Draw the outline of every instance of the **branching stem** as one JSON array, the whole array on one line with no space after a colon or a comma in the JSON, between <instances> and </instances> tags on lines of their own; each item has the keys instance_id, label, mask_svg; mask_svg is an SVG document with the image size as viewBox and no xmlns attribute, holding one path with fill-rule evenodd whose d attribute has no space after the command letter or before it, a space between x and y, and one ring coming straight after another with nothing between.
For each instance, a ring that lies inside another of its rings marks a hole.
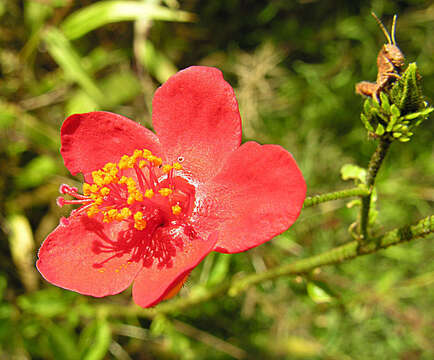
<instances>
[{"instance_id":1,"label":"branching stem","mask_svg":"<svg viewBox=\"0 0 434 360\"><path fill-rule=\"evenodd\" d=\"M369 190L366 186L362 185L360 187L354 188L323 194L310 197L306 198L303 205L304 208L313 206L322 203L330 201L342 199L355 196L366 196L370 194Z\"/></svg>"},{"instance_id":2,"label":"branching stem","mask_svg":"<svg viewBox=\"0 0 434 360\"><path fill-rule=\"evenodd\" d=\"M362 202L360 212L360 216L359 231L361 243L365 243L368 238L368 232L369 216L371 200L372 192L375 182L376 177L391 144L391 141L385 138L380 138L380 141L375 151L370 160L367 172L366 181L366 185L370 192L366 195L362 195Z\"/></svg>"}]
</instances>

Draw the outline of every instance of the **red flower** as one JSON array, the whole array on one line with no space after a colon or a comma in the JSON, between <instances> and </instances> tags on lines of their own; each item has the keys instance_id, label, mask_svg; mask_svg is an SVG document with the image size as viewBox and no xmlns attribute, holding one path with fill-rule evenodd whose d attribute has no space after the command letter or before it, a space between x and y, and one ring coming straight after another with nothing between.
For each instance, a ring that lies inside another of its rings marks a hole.
<instances>
[{"instance_id":1,"label":"red flower","mask_svg":"<svg viewBox=\"0 0 434 360\"><path fill-rule=\"evenodd\" d=\"M39 250L37 267L46 280L58 286L84 294L99 297L119 293L133 283L133 299L139 305L146 308L176 294L190 272L210 252L237 253L259 245L288 229L298 217L305 197L306 187L303 177L292 156L280 146L247 142L241 146L241 121L233 89L224 80L219 70L207 67L191 67L176 74L157 90L153 102L153 124L157 135L127 118L109 112L96 112L72 115L65 120L61 130L61 152L66 166L72 174L84 173L83 195L77 189L67 185L60 186L61 193L71 195L75 200L58 199L58 205L82 204L48 236Z\"/></svg>"}]
</instances>

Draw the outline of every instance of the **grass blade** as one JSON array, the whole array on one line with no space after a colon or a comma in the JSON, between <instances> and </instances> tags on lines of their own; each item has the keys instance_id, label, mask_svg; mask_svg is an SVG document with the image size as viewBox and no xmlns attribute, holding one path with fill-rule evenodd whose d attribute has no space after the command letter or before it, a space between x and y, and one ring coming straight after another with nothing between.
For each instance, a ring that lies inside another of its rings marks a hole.
<instances>
[{"instance_id":1,"label":"grass blade","mask_svg":"<svg viewBox=\"0 0 434 360\"><path fill-rule=\"evenodd\" d=\"M102 104L103 102L103 94L82 65L81 58L76 52L72 45L62 32L54 28L51 28L46 31L44 39L49 53L63 70L66 77L80 85L97 103Z\"/></svg>"},{"instance_id":2,"label":"grass blade","mask_svg":"<svg viewBox=\"0 0 434 360\"><path fill-rule=\"evenodd\" d=\"M149 3L130 1L100 1L75 12L71 15L62 23L61 28L68 39L76 39L97 28L110 23L125 21L134 21L140 19L185 22L192 21L194 18L193 14L183 11L173 9Z\"/></svg>"}]
</instances>

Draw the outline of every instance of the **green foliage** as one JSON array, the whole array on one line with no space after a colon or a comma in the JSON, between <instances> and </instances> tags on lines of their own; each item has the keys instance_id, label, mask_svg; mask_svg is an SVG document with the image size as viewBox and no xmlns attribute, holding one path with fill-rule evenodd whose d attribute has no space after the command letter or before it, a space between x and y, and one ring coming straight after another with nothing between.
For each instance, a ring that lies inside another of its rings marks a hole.
<instances>
[{"instance_id":1,"label":"green foliage","mask_svg":"<svg viewBox=\"0 0 434 360\"><path fill-rule=\"evenodd\" d=\"M382 137L403 142L408 142L413 134L414 129L427 119L429 115L434 109L428 105L423 96L421 84L421 77L418 72L416 63L410 63L399 80L395 81L389 92L380 92L380 103L375 99L369 99L364 102L364 110L361 115L361 119L367 130L375 137Z\"/></svg>"},{"instance_id":2,"label":"green foliage","mask_svg":"<svg viewBox=\"0 0 434 360\"><path fill-rule=\"evenodd\" d=\"M180 21L190 21L194 18L190 13L169 8L157 5L154 1L100 1L83 8L75 12L64 21L61 26L62 29L68 39L75 39L80 37L93 30L110 23L122 21L147 20Z\"/></svg>"},{"instance_id":3,"label":"green foliage","mask_svg":"<svg viewBox=\"0 0 434 360\"><path fill-rule=\"evenodd\" d=\"M352 179L356 181L356 185L359 181L359 183L366 183L366 169L364 169L358 166L351 164L345 164L341 169L341 176L343 180L348 180Z\"/></svg>"},{"instance_id":4,"label":"green foliage","mask_svg":"<svg viewBox=\"0 0 434 360\"><path fill-rule=\"evenodd\" d=\"M357 120L358 114L373 137L385 137L412 142L394 144L378 177L370 206L379 210L375 224L378 232L416 221L432 212L433 161L431 152L432 122L425 121L432 110L425 101L432 103L434 84L431 40L433 36L428 4L422 1L393 2L388 0L366 2L282 1L234 1L70 1L0 0L0 359L139 359L241 359L432 359L430 312L433 307L433 250L429 241L422 240L299 276L267 280L237 296L221 296L153 319L126 313L132 309L130 290L113 297L96 299L51 286L41 278L34 265L38 245L67 213L54 205L59 184L81 182L68 174L60 156L59 128L66 115L100 109L117 112L150 126L150 104L155 89L178 69L197 64L220 67L235 90L240 106L246 139L282 145L293 153L307 181L309 195L343 189L351 182L364 184L369 158L376 147ZM322 252L351 240L348 232L358 215L360 200L335 201L304 209L297 223L289 231L259 247L243 254L210 254L191 275L178 298L207 294L229 279L259 273ZM397 40L410 65L378 103L368 99L364 105L354 91L356 82L376 79L376 56L385 38L370 15L372 9L387 22L391 14L398 13ZM371 210L371 226L376 212Z\"/></svg>"},{"instance_id":5,"label":"green foliage","mask_svg":"<svg viewBox=\"0 0 434 360\"><path fill-rule=\"evenodd\" d=\"M80 359L93 360L97 360L104 359L109 347L112 340L111 331L109 323L104 319L97 319L85 327L80 336L79 342L80 354Z\"/></svg>"}]
</instances>

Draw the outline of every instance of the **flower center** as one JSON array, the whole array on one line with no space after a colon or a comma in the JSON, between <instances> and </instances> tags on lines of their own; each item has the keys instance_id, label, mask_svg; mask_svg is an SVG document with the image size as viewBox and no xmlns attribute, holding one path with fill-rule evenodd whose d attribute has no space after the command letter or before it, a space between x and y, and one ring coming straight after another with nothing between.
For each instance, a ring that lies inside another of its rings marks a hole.
<instances>
[{"instance_id":1,"label":"flower center","mask_svg":"<svg viewBox=\"0 0 434 360\"><path fill-rule=\"evenodd\" d=\"M118 163L108 163L101 169L92 172L92 182L83 184L83 194L78 193L76 188L63 184L60 188L61 194L67 194L75 198L74 200L67 200L62 197L57 198L57 205L62 206L69 204L82 204L80 208L70 213L86 212L88 217L100 217L104 223L109 223L115 221L128 221L138 230L144 230L151 222L153 228L163 223L179 220L192 212L194 204L194 187L181 177L182 167L178 161L172 164L163 164L162 159L153 155L148 149L134 151L132 155L123 155Z\"/></svg>"}]
</instances>

